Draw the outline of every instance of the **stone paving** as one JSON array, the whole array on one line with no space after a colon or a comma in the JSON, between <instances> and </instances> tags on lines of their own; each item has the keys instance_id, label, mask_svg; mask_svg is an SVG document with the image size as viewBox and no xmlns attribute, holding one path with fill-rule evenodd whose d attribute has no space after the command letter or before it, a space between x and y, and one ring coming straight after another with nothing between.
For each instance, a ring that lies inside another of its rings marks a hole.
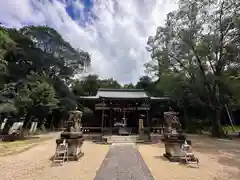
<instances>
[{"instance_id":1,"label":"stone paving","mask_svg":"<svg viewBox=\"0 0 240 180\"><path fill-rule=\"evenodd\" d=\"M118 144L113 144L107 154L94 180L154 180L154 179L144 161L138 150L134 145L133 143L116 143Z\"/></svg>"}]
</instances>

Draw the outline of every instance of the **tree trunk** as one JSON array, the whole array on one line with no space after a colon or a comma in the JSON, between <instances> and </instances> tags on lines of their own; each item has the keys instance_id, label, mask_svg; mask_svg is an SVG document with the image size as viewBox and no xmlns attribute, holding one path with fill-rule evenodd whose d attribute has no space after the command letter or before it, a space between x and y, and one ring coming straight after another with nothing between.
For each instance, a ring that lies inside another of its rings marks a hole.
<instances>
[{"instance_id":1,"label":"tree trunk","mask_svg":"<svg viewBox=\"0 0 240 180\"><path fill-rule=\"evenodd\" d=\"M220 108L216 108L216 111L215 109L213 116L214 114L212 121L212 136L217 137L222 137L224 133L222 129L221 122L222 113L222 109Z\"/></svg>"},{"instance_id":2,"label":"tree trunk","mask_svg":"<svg viewBox=\"0 0 240 180\"><path fill-rule=\"evenodd\" d=\"M27 130L29 126L32 121L32 118L30 117L29 116L28 114L26 115L25 116L22 128L21 127L20 136L23 137L24 137L25 134L24 134L26 130Z\"/></svg>"},{"instance_id":3,"label":"tree trunk","mask_svg":"<svg viewBox=\"0 0 240 180\"><path fill-rule=\"evenodd\" d=\"M184 129L188 129L189 124L189 120L187 110L188 109L184 106L183 108L184 112Z\"/></svg>"}]
</instances>

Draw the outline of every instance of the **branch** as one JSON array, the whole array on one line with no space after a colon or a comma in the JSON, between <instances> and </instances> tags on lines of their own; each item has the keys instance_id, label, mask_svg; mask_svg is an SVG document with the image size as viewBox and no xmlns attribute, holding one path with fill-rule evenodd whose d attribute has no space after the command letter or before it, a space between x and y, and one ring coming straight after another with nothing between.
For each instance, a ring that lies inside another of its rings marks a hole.
<instances>
[{"instance_id":1,"label":"branch","mask_svg":"<svg viewBox=\"0 0 240 180\"><path fill-rule=\"evenodd\" d=\"M219 62L218 63L216 66L216 74L217 76L220 72L222 68L222 62L221 62L223 54L223 45L224 47L223 41L225 36L229 30L230 28L230 23L229 25L225 32L223 32L222 28L221 28L223 24L222 23L223 12L223 8L225 1L222 1L220 10L219 21L220 36L219 45L220 43L219 52L219 57L218 57L215 59Z\"/></svg>"},{"instance_id":2,"label":"branch","mask_svg":"<svg viewBox=\"0 0 240 180\"><path fill-rule=\"evenodd\" d=\"M174 64L170 63L171 67L173 67L175 72L180 73L180 71L176 68Z\"/></svg>"},{"instance_id":3,"label":"branch","mask_svg":"<svg viewBox=\"0 0 240 180\"><path fill-rule=\"evenodd\" d=\"M168 54L168 55L179 63L181 67L185 69L186 70L188 70L188 68L177 58L170 54Z\"/></svg>"},{"instance_id":4,"label":"branch","mask_svg":"<svg viewBox=\"0 0 240 180\"><path fill-rule=\"evenodd\" d=\"M200 58L197 53L194 47L195 46L191 44L191 48L196 58L199 65L201 71L203 75L204 79L206 79L206 76L205 71Z\"/></svg>"},{"instance_id":5,"label":"branch","mask_svg":"<svg viewBox=\"0 0 240 180\"><path fill-rule=\"evenodd\" d=\"M191 48L194 53L195 57L196 56L198 64L199 64L201 72L202 72L204 80L204 84L207 88L210 94L208 97L210 105L211 104L213 103L211 102L217 103L217 98L216 100L215 94L209 83L207 82L207 78L202 64L200 59L193 45L191 45Z\"/></svg>"},{"instance_id":6,"label":"branch","mask_svg":"<svg viewBox=\"0 0 240 180\"><path fill-rule=\"evenodd\" d=\"M215 69L209 56L207 56L207 59L210 64L212 70L215 75L216 70Z\"/></svg>"},{"instance_id":7,"label":"branch","mask_svg":"<svg viewBox=\"0 0 240 180\"><path fill-rule=\"evenodd\" d=\"M197 53L193 44L188 42L189 41L184 40L178 33L178 37L184 42L191 47L191 49L193 52L196 58L199 65L199 66L204 78L205 81L206 79L206 75L202 64L200 58Z\"/></svg>"},{"instance_id":8,"label":"branch","mask_svg":"<svg viewBox=\"0 0 240 180\"><path fill-rule=\"evenodd\" d=\"M224 34L221 27L222 27L222 23L223 9L224 1L222 1L220 12L219 22L220 32L221 33L220 40L219 42L221 46L220 47L220 55L218 60L222 59L221 58L222 52L223 42Z\"/></svg>"}]
</instances>

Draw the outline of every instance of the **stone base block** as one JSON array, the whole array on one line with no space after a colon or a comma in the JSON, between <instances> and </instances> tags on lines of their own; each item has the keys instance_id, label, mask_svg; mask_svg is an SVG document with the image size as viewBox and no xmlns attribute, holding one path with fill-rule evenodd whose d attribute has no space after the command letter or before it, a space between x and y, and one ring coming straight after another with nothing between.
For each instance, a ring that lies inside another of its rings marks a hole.
<instances>
[{"instance_id":1,"label":"stone base block","mask_svg":"<svg viewBox=\"0 0 240 180\"><path fill-rule=\"evenodd\" d=\"M163 156L167 158L169 161L174 162L180 162L181 161L180 156L172 156L169 154L164 153Z\"/></svg>"},{"instance_id":2,"label":"stone base block","mask_svg":"<svg viewBox=\"0 0 240 180\"><path fill-rule=\"evenodd\" d=\"M80 158L84 156L84 153L82 152L80 152L76 155L70 155L68 156L68 161L78 161ZM66 161L67 159L67 158L65 159Z\"/></svg>"},{"instance_id":3,"label":"stone base block","mask_svg":"<svg viewBox=\"0 0 240 180\"><path fill-rule=\"evenodd\" d=\"M182 141L176 140L178 141L173 142L175 141L168 141L170 142L166 141L164 142L165 146L165 152L164 156L170 160L170 161L177 162L175 161L180 162L180 158L182 154L181 147L184 141Z\"/></svg>"},{"instance_id":4,"label":"stone base block","mask_svg":"<svg viewBox=\"0 0 240 180\"><path fill-rule=\"evenodd\" d=\"M83 158L84 154L83 152L80 152L76 155L68 155L68 157L65 157L64 161L78 161L82 156ZM53 156L50 158L51 162L54 158L54 156Z\"/></svg>"}]
</instances>

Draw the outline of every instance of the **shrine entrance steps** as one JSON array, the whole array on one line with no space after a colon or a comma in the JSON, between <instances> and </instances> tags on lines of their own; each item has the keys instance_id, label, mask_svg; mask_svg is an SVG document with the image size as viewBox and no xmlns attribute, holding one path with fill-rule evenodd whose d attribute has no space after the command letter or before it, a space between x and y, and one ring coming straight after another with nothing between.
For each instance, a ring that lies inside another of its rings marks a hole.
<instances>
[{"instance_id":1,"label":"shrine entrance steps","mask_svg":"<svg viewBox=\"0 0 240 180\"><path fill-rule=\"evenodd\" d=\"M111 136L106 136L107 142L111 144L114 143L136 143L137 139L138 139L138 135L121 136L117 135L113 135Z\"/></svg>"},{"instance_id":2,"label":"shrine entrance steps","mask_svg":"<svg viewBox=\"0 0 240 180\"><path fill-rule=\"evenodd\" d=\"M101 165L100 169L98 171L94 180L154 180L153 176L152 176L150 171L144 161L142 157L134 143L113 143L104 160Z\"/></svg>"}]
</instances>

